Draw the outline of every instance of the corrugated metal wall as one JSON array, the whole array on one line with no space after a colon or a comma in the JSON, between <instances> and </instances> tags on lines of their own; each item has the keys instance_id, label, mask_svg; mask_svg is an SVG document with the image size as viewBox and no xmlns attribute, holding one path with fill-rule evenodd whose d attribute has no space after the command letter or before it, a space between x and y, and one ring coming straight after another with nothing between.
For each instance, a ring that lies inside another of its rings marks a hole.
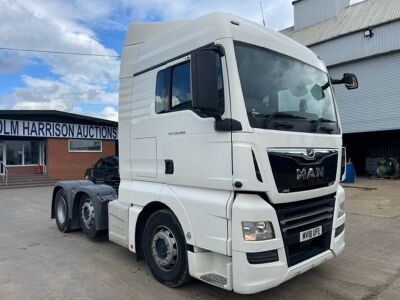
<instances>
[{"instance_id":1,"label":"corrugated metal wall","mask_svg":"<svg viewBox=\"0 0 400 300\"><path fill-rule=\"evenodd\" d=\"M359 32L336 39L328 41L324 43L309 47L322 58L327 66L332 65L377 54L400 49L400 40L398 36L400 32L400 21L399 21L373 28L373 38L365 38L363 32Z\"/></svg>"},{"instance_id":2,"label":"corrugated metal wall","mask_svg":"<svg viewBox=\"0 0 400 300\"><path fill-rule=\"evenodd\" d=\"M308 26L319 23L332 17L340 13L343 9L349 5L349 0L302 0L294 3L294 24L295 30L299 30Z\"/></svg>"},{"instance_id":3,"label":"corrugated metal wall","mask_svg":"<svg viewBox=\"0 0 400 300\"><path fill-rule=\"evenodd\" d=\"M400 129L400 52L397 52L334 67L328 69L332 78L341 78L343 73L355 73L359 81L359 89L355 90L349 91L342 85L335 86L336 98L337 100L344 133L349 133Z\"/></svg>"}]
</instances>

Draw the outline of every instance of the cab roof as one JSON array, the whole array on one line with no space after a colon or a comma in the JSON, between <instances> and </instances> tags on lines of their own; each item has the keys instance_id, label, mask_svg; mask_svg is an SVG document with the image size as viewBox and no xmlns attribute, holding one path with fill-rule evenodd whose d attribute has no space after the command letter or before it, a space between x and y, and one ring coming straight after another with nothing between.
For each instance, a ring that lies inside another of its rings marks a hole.
<instances>
[{"instance_id":1,"label":"cab roof","mask_svg":"<svg viewBox=\"0 0 400 300\"><path fill-rule=\"evenodd\" d=\"M131 76L135 73L139 72L163 63L173 58L178 57L204 46L213 43L219 39L228 38L263 47L290 56L314 66L326 72L326 68L320 59L310 50L304 46L282 34L253 22L227 13L217 12L205 15L194 19L165 22L151 23L137 23L130 25L126 37L121 66L121 77ZM132 74L132 67L134 71Z\"/></svg>"}]
</instances>

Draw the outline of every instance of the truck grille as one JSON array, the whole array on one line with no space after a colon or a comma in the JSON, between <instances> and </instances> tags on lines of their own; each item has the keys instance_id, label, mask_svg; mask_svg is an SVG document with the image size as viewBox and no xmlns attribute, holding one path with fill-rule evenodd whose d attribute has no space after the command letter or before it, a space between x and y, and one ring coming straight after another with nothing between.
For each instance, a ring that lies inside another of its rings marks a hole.
<instances>
[{"instance_id":1,"label":"truck grille","mask_svg":"<svg viewBox=\"0 0 400 300\"><path fill-rule=\"evenodd\" d=\"M307 159L303 157L302 151L306 151L306 149L286 148L272 148L268 150L268 155L277 189L279 193L289 193L326 187L335 183L338 164L338 151L333 149L312 149L315 156L311 159Z\"/></svg>"},{"instance_id":2,"label":"truck grille","mask_svg":"<svg viewBox=\"0 0 400 300\"><path fill-rule=\"evenodd\" d=\"M274 205L280 225L289 267L297 264L318 254L330 249L330 245L332 230L332 223L334 214L335 198L335 193L330 195L292 203ZM300 232L317 227L322 226L322 235L306 241L300 242Z\"/></svg>"}]
</instances>

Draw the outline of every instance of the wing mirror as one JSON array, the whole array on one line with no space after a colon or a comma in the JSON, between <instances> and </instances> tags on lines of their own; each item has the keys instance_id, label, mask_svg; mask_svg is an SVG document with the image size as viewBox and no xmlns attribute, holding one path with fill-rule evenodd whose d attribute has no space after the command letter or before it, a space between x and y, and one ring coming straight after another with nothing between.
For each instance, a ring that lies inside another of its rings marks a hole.
<instances>
[{"instance_id":1,"label":"wing mirror","mask_svg":"<svg viewBox=\"0 0 400 300\"><path fill-rule=\"evenodd\" d=\"M343 78L339 80L337 79L331 79L331 83L335 85L338 84L345 84L346 88L350 90L359 88L358 87L358 81L357 76L351 73L345 73L343 76Z\"/></svg>"},{"instance_id":2,"label":"wing mirror","mask_svg":"<svg viewBox=\"0 0 400 300\"><path fill-rule=\"evenodd\" d=\"M345 73L343 76L342 80L345 85L347 89L351 90L352 89L357 89L358 87L358 80L355 74Z\"/></svg>"},{"instance_id":3,"label":"wing mirror","mask_svg":"<svg viewBox=\"0 0 400 300\"><path fill-rule=\"evenodd\" d=\"M218 64L219 54L217 46L216 49L208 49L197 51L191 55L191 68L192 84L193 108L203 113L213 116L219 116L222 114L219 99L218 79L217 76L220 65Z\"/></svg>"}]
</instances>

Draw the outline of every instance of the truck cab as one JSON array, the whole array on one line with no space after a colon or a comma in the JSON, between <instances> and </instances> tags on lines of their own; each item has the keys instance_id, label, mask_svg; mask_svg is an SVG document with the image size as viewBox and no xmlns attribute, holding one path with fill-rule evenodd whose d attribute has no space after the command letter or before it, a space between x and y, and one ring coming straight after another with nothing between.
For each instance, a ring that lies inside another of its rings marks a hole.
<instances>
[{"instance_id":1,"label":"truck cab","mask_svg":"<svg viewBox=\"0 0 400 300\"><path fill-rule=\"evenodd\" d=\"M347 73L341 80L331 80L323 61L308 48L268 28L226 13L212 13L193 20L136 24L130 26L127 33L121 59L119 102L119 142L120 182L118 199L107 202L109 239L145 259L156 279L169 286L178 286L193 277L222 288L245 294L255 293L273 287L338 255L344 248L345 221L343 188L339 184L344 163L340 120L332 87L332 83L344 83L349 89L357 87L356 76Z\"/></svg>"}]
</instances>

